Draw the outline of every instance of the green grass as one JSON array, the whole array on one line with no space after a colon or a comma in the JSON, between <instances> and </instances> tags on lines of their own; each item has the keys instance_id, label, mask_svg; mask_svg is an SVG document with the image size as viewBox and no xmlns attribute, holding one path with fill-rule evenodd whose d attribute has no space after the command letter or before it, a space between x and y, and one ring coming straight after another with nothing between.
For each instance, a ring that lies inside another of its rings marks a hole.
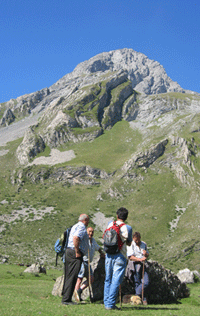
<instances>
[{"instance_id":1,"label":"green grass","mask_svg":"<svg viewBox=\"0 0 200 316\"><path fill-rule=\"evenodd\" d=\"M159 305L137 306L133 306L129 304L122 304L122 311L106 311L102 302L97 302L92 304L86 301L86 303L75 306L62 306L60 297L56 297L51 294L56 278L61 275L61 272L55 269L47 270L47 274L34 274L24 273L25 267L14 265L3 264L0 268L0 296L1 316L32 316L41 315L45 316L76 315L86 316L91 315L98 316L113 315L123 315L166 316L177 315L184 316L188 315L197 316L199 315L200 300L199 295L200 287L200 283L189 285L191 293L189 298L182 299L177 304Z\"/></svg>"},{"instance_id":2,"label":"green grass","mask_svg":"<svg viewBox=\"0 0 200 316\"><path fill-rule=\"evenodd\" d=\"M103 169L107 172L112 172L118 169L130 156L136 149L141 140L141 136L138 132L133 130L129 127L129 123L125 121L122 121L115 124L113 128L94 140L93 142L88 142L76 144L67 144L59 148L61 150L68 150L73 149L76 155L76 158L66 164L67 165L75 166L76 165L89 165L92 167Z\"/></svg>"}]
</instances>

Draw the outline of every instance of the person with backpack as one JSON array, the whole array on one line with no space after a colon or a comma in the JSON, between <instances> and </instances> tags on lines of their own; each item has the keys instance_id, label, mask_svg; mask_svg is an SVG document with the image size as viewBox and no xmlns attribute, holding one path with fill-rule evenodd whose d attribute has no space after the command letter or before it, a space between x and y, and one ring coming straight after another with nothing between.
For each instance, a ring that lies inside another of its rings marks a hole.
<instances>
[{"instance_id":1,"label":"person with backpack","mask_svg":"<svg viewBox=\"0 0 200 316\"><path fill-rule=\"evenodd\" d=\"M81 296L83 290L87 288L89 284L89 279L88 281L89 275L89 269L88 271L89 262L91 263L94 257L95 251L98 251L100 254L101 258L105 258L105 254L103 252L101 248L93 237L94 233L94 229L92 227L88 227L87 230L88 235L89 239L89 253L83 257L83 260L80 271L79 272L78 277L75 288L74 293L75 298L77 302L78 302L82 301ZM90 266L90 278L91 284L94 282L94 278L92 270ZM84 276L87 280L82 283ZM88 257L89 255L89 259Z\"/></svg>"},{"instance_id":2,"label":"person with backpack","mask_svg":"<svg viewBox=\"0 0 200 316\"><path fill-rule=\"evenodd\" d=\"M78 303L72 302L72 298L77 279L80 268L83 260L83 256L87 254L88 250L88 239L87 228L89 221L89 216L86 214L80 214L78 223L73 226L70 231L67 247L65 253L64 276L64 281L62 295L62 304L67 305L73 305Z\"/></svg>"},{"instance_id":3,"label":"person with backpack","mask_svg":"<svg viewBox=\"0 0 200 316\"><path fill-rule=\"evenodd\" d=\"M130 235L130 231L131 227L127 227L127 226L124 222L128 216L128 211L125 207L121 207L116 211L117 217L117 221L111 222L109 223L107 228L104 233L103 240L104 238L104 249L106 253L105 266L105 272L104 295L104 305L106 310L110 310L119 309L116 305L116 300L118 296L119 287L122 283L125 272L127 260L127 252L126 245L131 245Z\"/></svg>"},{"instance_id":4,"label":"person with backpack","mask_svg":"<svg viewBox=\"0 0 200 316\"><path fill-rule=\"evenodd\" d=\"M149 255L149 253L147 249L147 244L143 241L141 241L141 235L138 231L133 234L133 240L131 244L127 249L127 255L129 260L128 263L127 270L130 269L130 277L134 277L133 278L135 289L135 294L141 298L142 300L143 305L147 305L146 293L148 288L149 283L149 279L148 274L145 268L145 262L147 258ZM128 270L127 273L128 275Z\"/></svg>"}]
</instances>

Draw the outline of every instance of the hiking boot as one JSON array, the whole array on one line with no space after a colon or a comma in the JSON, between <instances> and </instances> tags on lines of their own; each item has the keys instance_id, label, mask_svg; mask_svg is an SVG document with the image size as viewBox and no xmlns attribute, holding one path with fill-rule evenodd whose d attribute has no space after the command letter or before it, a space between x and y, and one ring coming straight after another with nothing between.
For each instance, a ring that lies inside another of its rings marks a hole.
<instances>
[{"instance_id":1,"label":"hiking boot","mask_svg":"<svg viewBox=\"0 0 200 316\"><path fill-rule=\"evenodd\" d=\"M75 288L74 292L74 296L77 303L78 302L82 301L81 296L81 295Z\"/></svg>"},{"instance_id":2,"label":"hiking boot","mask_svg":"<svg viewBox=\"0 0 200 316\"><path fill-rule=\"evenodd\" d=\"M121 308L117 307L118 306L110 307L106 307L105 305L105 309L108 310L121 310Z\"/></svg>"}]
</instances>

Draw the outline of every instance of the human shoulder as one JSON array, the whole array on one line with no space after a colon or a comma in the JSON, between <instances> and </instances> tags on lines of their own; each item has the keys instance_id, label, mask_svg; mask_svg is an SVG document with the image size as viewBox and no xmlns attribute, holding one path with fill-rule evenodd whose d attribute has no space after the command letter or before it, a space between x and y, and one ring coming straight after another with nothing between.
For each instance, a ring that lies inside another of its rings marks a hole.
<instances>
[{"instance_id":1,"label":"human shoulder","mask_svg":"<svg viewBox=\"0 0 200 316\"><path fill-rule=\"evenodd\" d=\"M120 226L121 224L120 231L121 238L122 237L126 238L125 239L125 241L128 237L128 229L125 223L121 221L116 221L117 225L119 225Z\"/></svg>"},{"instance_id":2,"label":"human shoulder","mask_svg":"<svg viewBox=\"0 0 200 316\"><path fill-rule=\"evenodd\" d=\"M142 241L141 242L140 248L141 246L141 248L146 250L147 249L147 245L146 242Z\"/></svg>"},{"instance_id":3,"label":"human shoulder","mask_svg":"<svg viewBox=\"0 0 200 316\"><path fill-rule=\"evenodd\" d=\"M74 236L80 237L80 238L84 236L86 234L87 234L86 226L81 222L79 222L72 227Z\"/></svg>"},{"instance_id":4,"label":"human shoulder","mask_svg":"<svg viewBox=\"0 0 200 316\"><path fill-rule=\"evenodd\" d=\"M99 250L100 247L94 238L92 236L92 244L95 249L95 250Z\"/></svg>"}]
</instances>

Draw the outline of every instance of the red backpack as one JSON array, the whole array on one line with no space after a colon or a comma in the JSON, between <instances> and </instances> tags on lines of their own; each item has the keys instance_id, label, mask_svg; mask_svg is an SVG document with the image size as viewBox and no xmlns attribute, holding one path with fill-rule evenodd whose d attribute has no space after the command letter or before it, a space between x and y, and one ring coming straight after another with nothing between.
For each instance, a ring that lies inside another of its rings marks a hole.
<instances>
[{"instance_id":1,"label":"red backpack","mask_svg":"<svg viewBox=\"0 0 200 316\"><path fill-rule=\"evenodd\" d=\"M119 253L124 243L122 241L120 235L120 228L126 223L123 223L119 225L114 221L112 226L108 228L104 231L103 237L104 243L104 249L106 253L110 254L114 254Z\"/></svg>"}]
</instances>

